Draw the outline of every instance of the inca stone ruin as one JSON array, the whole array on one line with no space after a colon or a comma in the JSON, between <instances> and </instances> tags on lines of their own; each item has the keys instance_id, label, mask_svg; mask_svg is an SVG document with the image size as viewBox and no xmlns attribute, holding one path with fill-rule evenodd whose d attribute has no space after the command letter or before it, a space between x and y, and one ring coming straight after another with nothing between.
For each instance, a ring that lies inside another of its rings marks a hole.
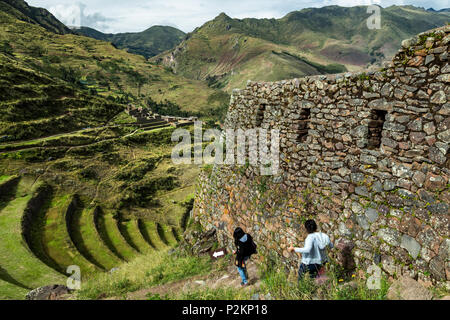
<instances>
[{"instance_id":1,"label":"inca stone ruin","mask_svg":"<svg viewBox=\"0 0 450 320\"><path fill-rule=\"evenodd\" d=\"M401 50L384 69L374 72L309 77L271 83L249 82L245 90L235 90L232 96L225 129L239 129L262 128L280 130L280 173L274 176L261 176L256 166L215 166L211 171L205 170L199 181L194 210L194 218L206 228L217 227L220 242L231 247L234 227L240 226L253 235L261 253L278 255L288 266L295 267L299 257L288 253L287 248L292 244L301 245L306 235L302 223L308 218L316 219L322 231L327 232L335 243L352 243L352 254L357 267L364 271L375 262L390 276L408 275L427 283L450 283L449 249L450 160L448 151L450 140L450 67L448 60L450 37L450 25L420 34L415 38L403 41Z\"/></svg>"}]
</instances>

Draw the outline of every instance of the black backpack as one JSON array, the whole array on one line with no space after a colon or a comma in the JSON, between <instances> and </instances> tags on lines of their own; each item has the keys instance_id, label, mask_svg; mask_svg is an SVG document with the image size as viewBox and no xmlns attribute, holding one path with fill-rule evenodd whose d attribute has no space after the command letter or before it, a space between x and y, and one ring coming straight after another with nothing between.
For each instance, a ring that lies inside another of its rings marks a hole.
<instances>
[{"instance_id":1,"label":"black backpack","mask_svg":"<svg viewBox=\"0 0 450 320\"><path fill-rule=\"evenodd\" d=\"M250 255L257 254L257 246L253 240L253 239L249 234L250 242L249 247L250 251L249 253Z\"/></svg>"},{"instance_id":2,"label":"black backpack","mask_svg":"<svg viewBox=\"0 0 450 320\"><path fill-rule=\"evenodd\" d=\"M248 235L248 239L244 247L241 247L244 251L237 254L235 262L236 266L246 267L245 266L244 261L243 259L257 253L257 246L250 235Z\"/></svg>"}]
</instances>

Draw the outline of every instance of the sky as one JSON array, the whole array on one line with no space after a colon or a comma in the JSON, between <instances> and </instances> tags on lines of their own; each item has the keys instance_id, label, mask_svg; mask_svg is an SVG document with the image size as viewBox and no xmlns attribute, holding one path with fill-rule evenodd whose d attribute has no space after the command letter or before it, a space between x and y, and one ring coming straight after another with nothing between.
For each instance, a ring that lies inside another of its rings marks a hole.
<instances>
[{"instance_id":1,"label":"sky","mask_svg":"<svg viewBox=\"0 0 450 320\"><path fill-rule=\"evenodd\" d=\"M439 9L450 7L449 0L405 0L401 1L383 0L305 0L301 1L295 0L79 0L24 0L31 6L46 8L60 20L70 26L88 26L107 33L132 32L142 31L154 25L162 25L175 27L185 32L190 32L223 12L233 18L280 18L293 11L311 7L320 7L331 5L350 6L376 4L386 7L392 5L414 5L419 7Z\"/></svg>"}]
</instances>

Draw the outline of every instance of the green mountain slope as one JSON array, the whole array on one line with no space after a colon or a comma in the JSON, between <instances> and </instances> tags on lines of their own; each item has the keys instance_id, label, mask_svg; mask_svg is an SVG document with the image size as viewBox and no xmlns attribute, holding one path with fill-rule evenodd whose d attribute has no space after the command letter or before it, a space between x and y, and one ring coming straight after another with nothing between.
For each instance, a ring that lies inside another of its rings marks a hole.
<instances>
[{"instance_id":1,"label":"green mountain slope","mask_svg":"<svg viewBox=\"0 0 450 320\"><path fill-rule=\"evenodd\" d=\"M167 26L154 26L142 32L132 33L106 34L91 28L85 27L74 29L74 33L94 38L98 40L110 41L116 48L127 49L128 52L142 55L147 58L152 57L165 51L171 49L180 43L185 37L185 33L175 28Z\"/></svg>"},{"instance_id":2,"label":"green mountain slope","mask_svg":"<svg viewBox=\"0 0 450 320\"><path fill-rule=\"evenodd\" d=\"M21 0L0 0L0 10L9 14L20 20L30 23L36 24L42 26L47 30L56 33L61 34L65 34L72 33L71 30L62 23L57 19L48 11L46 9L33 7L29 6L25 1Z\"/></svg>"},{"instance_id":3,"label":"green mountain slope","mask_svg":"<svg viewBox=\"0 0 450 320\"><path fill-rule=\"evenodd\" d=\"M214 109L223 106L228 102L229 96L221 91L210 88L204 82L185 78L174 74L165 68L148 62L144 57L128 53L124 50L114 48L110 43L72 34L59 35L45 30L41 26L19 20L15 16L0 10L0 51L10 58L16 60L19 64L37 72L44 74L49 78L63 80L68 84L91 94L100 96L121 104L131 103L146 107L154 101L162 103L167 100L179 106L179 109L186 113L199 114L214 113ZM22 98L29 98L26 93Z\"/></svg>"},{"instance_id":4,"label":"green mountain slope","mask_svg":"<svg viewBox=\"0 0 450 320\"><path fill-rule=\"evenodd\" d=\"M72 27L72 31L76 34L96 39L97 40L110 41L112 34L107 34L99 31L93 28L87 27Z\"/></svg>"},{"instance_id":5,"label":"green mountain slope","mask_svg":"<svg viewBox=\"0 0 450 320\"><path fill-rule=\"evenodd\" d=\"M27 139L71 131L85 127L102 125L119 113L123 111L123 106L99 96L94 96L75 88L60 80L56 80L29 67L20 60L0 52L0 94L2 98L0 102L0 137L5 141Z\"/></svg>"},{"instance_id":6,"label":"green mountain slope","mask_svg":"<svg viewBox=\"0 0 450 320\"><path fill-rule=\"evenodd\" d=\"M179 104L183 112L200 112L204 107L222 104L225 94L210 88L204 83L176 76L161 66L152 65L144 57L114 48L110 43L72 34L60 34L47 30L37 23L30 23L10 7L2 6L0 12L0 299L24 299L26 292L41 286L65 283L67 266L80 266L84 280L96 273L102 273L136 257L141 253L163 249L170 246L157 248L150 239L173 246L178 239L169 237L182 228L191 209L195 178L200 170L197 165L174 166L170 155L174 146L171 137L176 128L163 120L154 120L144 125L137 125L136 120L123 112L126 104L144 105L167 99Z\"/></svg>"},{"instance_id":7,"label":"green mountain slope","mask_svg":"<svg viewBox=\"0 0 450 320\"><path fill-rule=\"evenodd\" d=\"M153 61L172 68L176 73L195 79L209 80L210 84L222 87L229 91L235 87L242 87L248 79L271 81L322 73L331 73L346 70L358 70L387 59L395 53L401 40L426 30L441 26L450 20L445 13L433 12L411 6L393 6L381 9L382 25L381 30L369 30L367 26L368 15L366 6L350 7L329 6L321 8L311 8L293 12L280 19L233 19L222 13L213 20L208 22L188 35L186 40L175 48L152 59Z\"/></svg>"}]
</instances>

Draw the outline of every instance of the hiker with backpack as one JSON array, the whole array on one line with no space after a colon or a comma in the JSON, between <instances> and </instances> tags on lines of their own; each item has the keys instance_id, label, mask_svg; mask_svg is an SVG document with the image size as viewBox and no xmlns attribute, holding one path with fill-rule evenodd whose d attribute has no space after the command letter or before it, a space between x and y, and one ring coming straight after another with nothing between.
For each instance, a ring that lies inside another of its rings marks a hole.
<instances>
[{"instance_id":1,"label":"hiker with backpack","mask_svg":"<svg viewBox=\"0 0 450 320\"><path fill-rule=\"evenodd\" d=\"M321 269L326 262L328 262L327 249L333 248L333 244L330 240L329 236L321 232L317 232L317 223L313 220L309 220L305 222L305 227L308 233L308 237L305 240L305 244L303 248L295 248L292 246L287 250L290 252L302 253L302 260L298 272L298 280L300 281L304 277L305 273L309 273L312 278L317 278Z\"/></svg>"},{"instance_id":2,"label":"hiker with backpack","mask_svg":"<svg viewBox=\"0 0 450 320\"><path fill-rule=\"evenodd\" d=\"M236 248L235 255L236 253L235 264L242 279L241 286L248 286L248 275L246 265L246 263L251 256L257 252L257 247L252 238L250 234L246 233L239 227L234 230L233 236Z\"/></svg>"}]
</instances>

